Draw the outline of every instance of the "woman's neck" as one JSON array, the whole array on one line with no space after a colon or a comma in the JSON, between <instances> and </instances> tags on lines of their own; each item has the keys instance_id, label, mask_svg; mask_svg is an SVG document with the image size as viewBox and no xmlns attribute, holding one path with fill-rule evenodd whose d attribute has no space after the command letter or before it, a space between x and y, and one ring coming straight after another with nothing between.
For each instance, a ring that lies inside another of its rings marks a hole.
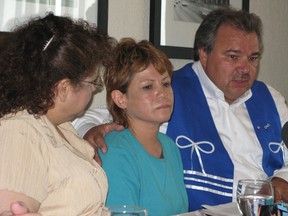
<instances>
[{"instance_id":1,"label":"woman's neck","mask_svg":"<svg viewBox=\"0 0 288 216\"><path fill-rule=\"evenodd\" d=\"M129 128L131 132L139 142L146 150L149 154L157 158L162 158L163 156L162 150L162 146L158 139L158 133L160 125L157 126L153 125L147 125L132 124Z\"/></svg>"}]
</instances>

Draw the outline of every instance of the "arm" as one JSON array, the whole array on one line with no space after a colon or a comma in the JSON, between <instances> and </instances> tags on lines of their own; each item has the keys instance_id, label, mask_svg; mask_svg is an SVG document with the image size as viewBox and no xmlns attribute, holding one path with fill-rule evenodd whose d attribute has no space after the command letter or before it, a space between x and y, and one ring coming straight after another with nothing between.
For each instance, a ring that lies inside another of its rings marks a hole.
<instances>
[{"instance_id":1,"label":"arm","mask_svg":"<svg viewBox=\"0 0 288 216\"><path fill-rule=\"evenodd\" d=\"M37 213L28 213L31 212L36 212L39 210L40 204L38 201L23 194L18 193L10 191L6 191L2 190L0 192L0 216L12 215L25 216L41 216L41 214Z\"/></svg>"},{"instance_id":2,"label":"arm","mask_svg":"<svg viewBox=\"0 0 288 216\"><path fill-rule=\"evenodd\" d=\"M80 136L84 138L85 134L87 134L90 129L96 126L98 126L104 124L108 124L112 122L112 117L109 112L107 108L104 106L96 108L91 108L84 113L84 115L76 119L72 122L72 124L77 131Z\"/></svg>"},{"instance_id":3,"label":"arm","mask_svg":"<svg viewBox=\"0 0 288 216\"><path fill-rule=\"evenodd\" d=\"M117 124L112 122L112 118L108 111L105 107L100 108L92 109L86 111L84 115L80 118L75 119L72 123L75 129L77 130L78 134L88 141L95 149L95 154L94 159L101 165L102 163L98 153L98 148L104 153L106 153L107 149L106 145L104 141L104 136L111 131L116 130L122 130L123 126Z\"/></svg>"}]
</instances>

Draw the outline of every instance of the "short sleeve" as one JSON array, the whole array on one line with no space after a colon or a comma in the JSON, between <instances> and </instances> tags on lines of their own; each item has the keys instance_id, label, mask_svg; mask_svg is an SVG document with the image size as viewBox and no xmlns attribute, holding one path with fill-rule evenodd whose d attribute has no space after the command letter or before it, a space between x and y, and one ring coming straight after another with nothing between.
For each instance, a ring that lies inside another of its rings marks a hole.
<instances>
[{"instance_id":1,"label":"short sleeve","mask_svg":"<svg viewBox=\"0 0 288 216\"><path fill-rule=\"evenodd\" d=\"M74 128L76 129L79 136L83 137L87 132L89 130L93 127L96 126L107 123L109 123L112 121L112 117L109 112L105 105L104 107L100 107L92 109L87 110L83 116L75 119L72 123Z\"/></svg>"}]
</instances>

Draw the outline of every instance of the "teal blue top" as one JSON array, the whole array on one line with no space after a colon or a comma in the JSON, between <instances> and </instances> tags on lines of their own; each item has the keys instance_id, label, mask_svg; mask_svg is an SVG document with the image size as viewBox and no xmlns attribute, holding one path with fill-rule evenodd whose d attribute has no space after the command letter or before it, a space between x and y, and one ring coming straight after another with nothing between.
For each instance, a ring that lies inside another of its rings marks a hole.
<instances>
[{"instance_id":1,"label":"teal blue top","mask_svg":"<svg viewBox=\"0 0 288 216\"><path fill-rule=\"evenodd\" d=\"M131 133L129 129L121 131L114 131L105 136L105 141L108 147L108 151L105 155L99 151L103 164L103 168L107 174L109 187L106 205L127 205L142 206L148 209L149 216L165 216L183 213L188 211L188 201L185 186L183 180L183 169L179 151L175 143L169 137L162 133L158 133L158 138L162 146L164 158L162 159L156 158L150 155Z\"/></svg>"}]
</instances>

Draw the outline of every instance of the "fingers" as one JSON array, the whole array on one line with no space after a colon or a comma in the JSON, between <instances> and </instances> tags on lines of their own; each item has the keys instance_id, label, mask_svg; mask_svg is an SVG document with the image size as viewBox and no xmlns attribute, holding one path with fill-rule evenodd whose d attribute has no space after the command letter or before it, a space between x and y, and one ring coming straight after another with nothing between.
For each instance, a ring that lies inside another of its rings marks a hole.
<instances>
[{"instance_id":1,"label":"fingers","mask_svg":"<svg viewBox=\"0 0 288 216\"><path fill-rule=\"evenodd\" d=\"M123 126L118 124L114 122L113 123L105 124L101 126L103 130L101 131L100 132L102 136L94 136L94 140L97 145L103 153L106 153L107 149L107 148L106 144L104 140L104 136L108 134L110 132L114 130L119 131L124 129L124 127Z\"/></svg>"},{"instance_id":2,"label":"fingers","mask_svg":"<svg viewBox=\"0 0 288 216\"><path fill-rule=\"evenodd\" d=\"M105 130L106 134L105 132L104 136L111 131L115 130L118 131L123 130L124 128L123 126L118 124L114 122L112 123L111 123L103 125L104 127L105 125Z\"/></svg>"},{"instance_id":3,"label":"fingers","mask_svg":"<svg viewBox=\"0 0 288 216\"><path fill-rule=\"evenodd\" d=\"M98 127L101 129L98 134L96 132L94 136L94 141L96 145L101 151L102 153L106 153L107 151L107 146L104 140L104 136L110 132L114 130L119 131L124 129L125 128L121 125L119 125L114 122L113 123L105 124Z\"/></svg>"},{"instance_id":4,"label":"fingers","mask_svg":"<svg viewBox=\"0 0 288 216\"><path fill-rule=\"evenodd\" d=\"M95 126L97 127L94 127L88 130L84 136L82 137L89 142L93 147L97 147L96 143L94 142L94 138L95 134L100 133L98 132L99 130L99 126Z\"/></svg>"},{"instance_id":5,"label":"fingers","mask_svg":"<svg viewBox=\"0 0 288 216\"><path fill-rule=\"evenodd\" d=\"M101 167L102 165L102 161L97 151L95 151L94 159Z\"/></svg>"},{"instance_id":6,"label":"fingers","mask_svg":"<svg viewBox=\"0 0 288 216\"><path fill-rule=\"evenodd\" d=\"M283 202L288 203L288 194L287 189L286 191L282 191L281 196L281 202Z\"/></svg>"},{"instance_id":7,"label":"fingers","mask_svg":"<svg viewBox=\"0 0 288 216\"><path fill-rule=\"evenodd\" d=\"M28 213L28 209L24 203L22 202L18 202L20 201L13 203L12 203L10 207L12 212L14 213L12 214L18 215Z\"/></svg>"},{"instance_id":8,"label":"fingers","mask_svg":"<svg viewBox=\"0 0 288 216\"><path fill-rule=\"evenodd\" d=\"M282 203L282 201L281 194L278 190L274 189L274 203Z\"/></svg>"},{"instance_id":9,"label":"fingers","mask_svg":"<svg viewBox=\"0 0 288 216\"><path fill-rule=\"evenodd\" d=\"M28 213L29 211L25 204L22 202L19 201L17 202L12 203L10 207L11 211L6 211L1 213L0 216L17 216L15 215L20 216L41 216L41 214L37 213Z\"/></svg>"},{"instance_id":10,"label":"fingers","mask_svg":"<svg viewBox=\"0 0 288 216\"><path fill-rule=\"evenodd\" d=\"M118 130L116 131L123 130L124 128L124 127L115 123L108 123L110 124L105 124L97 126L94 127L87 131L83 138L87 140L95 149L100 148L101 151L105 153L107 150L106 144L105 144L104 140L104 136L110 132L114 130Z\"/></svg>"},{"instance_id":11,"label":"fingers","mask_svg":"<svg viewBox=\"0 0 288 216\"><path fill-rule=\"evenodd\" d=\"M105 124L93 127L85 134L83 138L87 140L94 148L95 150L95 154L94 158L96 162L100 165L102 165L102 163L101 158L100 158L98 153L98 149L100 149L101 152L105 153L107 152L107 148L106 144L104 140L104 136L110 132L114 130L118 130L116 131L122 130L125 128L124 127L115 123L108 123L110 124Z\"/></svg>"},{"instance_id":12,"label":"fingers","mask_svg":"<svg viewBox=\"0 0 288 216\"><path fill-rule=\"evenodd\" d=\"M106 153L107 152L107 148L106 144L104 140L104 137L102 136L98 136L96 137L95 135L94 139L96 146L95 150L95 154L98 154L97 149L97 148L101 150L102 153Z\"/></svg>"},{"instance_id":13,"label":"fingers","mask_svg":"<svg viewBox=\"0 0 288 216\"><path fill-rule=\"evenodd\" d=\"M273 185L274 189L274 202L277 203L288 202L288 182L283 179L278 177L274 177L272 180Z\"/></svg>"}]
</instances>

